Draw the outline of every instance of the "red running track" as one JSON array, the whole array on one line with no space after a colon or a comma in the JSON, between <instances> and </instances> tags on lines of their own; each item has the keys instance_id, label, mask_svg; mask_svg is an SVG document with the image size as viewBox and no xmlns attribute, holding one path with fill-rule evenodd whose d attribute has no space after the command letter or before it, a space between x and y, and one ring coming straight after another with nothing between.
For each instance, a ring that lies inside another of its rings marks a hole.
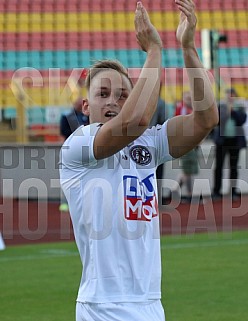
<instances>
[{"instance_id":1,"label":"red running track","mask_svg":"<svg viewBox=\"0 0 248 321\"><path fill-rule=\"evenodd\" d=\"M48 242L69 241L74 240L72 227L70 220L69 213L59 211L59 202L32 201L5 199L0 201L0 229L6 245L29 244ZM169 235L176 234L189 234L201 232L205 232L214 233L218 231L229 232L242 229L248 229L248 196L244 195L240 200L233 202L227 197L214 202L209 198L204 200L204 202L200 202L196 199L190 204L173 204L160 206L161 228L161 233Z\"/></svg>"}]
</instances>

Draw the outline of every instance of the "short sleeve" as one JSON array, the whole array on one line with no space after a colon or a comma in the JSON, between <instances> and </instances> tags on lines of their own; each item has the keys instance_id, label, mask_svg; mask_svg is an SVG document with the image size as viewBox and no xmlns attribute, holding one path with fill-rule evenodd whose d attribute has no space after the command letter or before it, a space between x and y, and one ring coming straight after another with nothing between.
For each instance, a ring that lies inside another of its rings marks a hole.
<instances>
[{"instance_id":1,"label":"short sleeve","mask_svg":"<svg viewBox=\"0 0 248 321\"><path fill-rule=\"evenodd\" d=\"M155 144L157 152L157 164L159 165L168 161L172 160L174 158L170 155L169 150L169 146L167 132L167 125L168 121L167 121L162 125L158 125L152 128L155 132L154 134L155 140Z\"/></svg>"},{"instance_id":2,"label":"short sleeve","mask_svg":"<svg viewBox=\"0 0 248 321\"><path fill-rule=\"evenodd\" d=\"M77 129L64 143L62 147L60 156L61 158L60 162L62 166L70 167L74 167L91 166L97 163L94 155L93 146L95 136L101 125L102 124L97 123L91 124L87 126L82 126Z\"/></svg>"}]
</instances>

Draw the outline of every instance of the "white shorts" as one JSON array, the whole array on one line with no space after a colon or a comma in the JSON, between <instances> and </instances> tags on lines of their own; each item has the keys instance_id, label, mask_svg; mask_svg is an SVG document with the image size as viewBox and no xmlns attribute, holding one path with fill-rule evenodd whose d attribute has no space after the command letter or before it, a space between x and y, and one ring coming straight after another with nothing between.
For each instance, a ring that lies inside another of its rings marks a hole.
<instances>
[{"instance_id":1,"label":"white shorts","mask_svg":"<svg viewBox=\"0 0 248 321\"><path fill-rule=\"evenodd\" d=\"M148 302L126 303L85 303L77 302L76 309L76 321L152 321L165 321L165 316L163 307L160 300L152 300Z\"/></svg>"}]
</instances>

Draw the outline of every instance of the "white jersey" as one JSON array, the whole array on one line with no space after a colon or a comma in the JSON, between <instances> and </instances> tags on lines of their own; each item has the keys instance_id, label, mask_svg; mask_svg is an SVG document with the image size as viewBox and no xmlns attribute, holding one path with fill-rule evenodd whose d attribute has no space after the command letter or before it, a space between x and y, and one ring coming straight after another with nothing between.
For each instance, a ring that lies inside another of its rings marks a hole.
<instances>
[{"instance_id":1,"label":"white jersey","mask_svg":"<svg viewBox=\"0 0 248 321\"><path fill-rule=\"evenodd\" d=\"M158 210L156 177L155 170L158 165L172 159L168 151L167 123L146 130L142 136L111 157L97 161L94 156L93 149L93 143L96 134L101 124L94 124L79 127L65 142L61 151L61 161L60 175L62 188L68 201L76 241L80 254L83 266L83 272L77 300L83 302L103 303L108 302L141 302L161 298L161 269L159 223Z\"/></svg>"}]
</instances>

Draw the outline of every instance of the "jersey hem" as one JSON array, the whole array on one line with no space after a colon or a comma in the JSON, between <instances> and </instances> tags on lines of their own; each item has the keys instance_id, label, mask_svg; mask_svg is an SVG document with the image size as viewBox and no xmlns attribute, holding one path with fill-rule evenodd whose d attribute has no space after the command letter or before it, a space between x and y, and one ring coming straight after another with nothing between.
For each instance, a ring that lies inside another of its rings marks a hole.
<instances>
[{"instance_id":1,"label":"jersey hem","mask_svg":"<svg viewBox=\"0 0 248 321\"><path fill-rule=\"evenodd\" d=\"M99 297L90 297L78 296L76 300L77 302L86 303L122 303L127 302L125 303L140 302L146 302L152 300L161 300L161 293L154 293L154 294L147 296L122 296L108 296L107 298Z\"/></svg>"}]
</instances>

